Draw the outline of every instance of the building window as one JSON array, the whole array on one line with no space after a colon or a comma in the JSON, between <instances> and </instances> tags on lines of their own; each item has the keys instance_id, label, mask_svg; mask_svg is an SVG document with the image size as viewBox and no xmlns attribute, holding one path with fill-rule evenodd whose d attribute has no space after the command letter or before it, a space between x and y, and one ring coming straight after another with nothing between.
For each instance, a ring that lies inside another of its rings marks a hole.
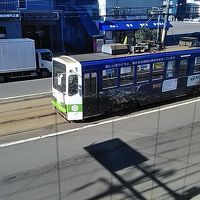
<instances>
[{"instance_id":1,"label":"building window","mask_svg":"<svg viewBox=\"0 0 200 200\"><path fill-rule=\"evenodd\" d=\"M19 3L19 8L22 9L26 9L27 7L27 0L19 0L18 5Z\"/></svg>"},{"instance_id":2,"label":"building window","mask_svg":"<svg viewBox=\"0 0 200 200\"><path fill-rule=\"evenodd\" d=\"M6 28L4 27L0 27L0 39L5 39L6 37Z\"/></svg>"}]
</instances>

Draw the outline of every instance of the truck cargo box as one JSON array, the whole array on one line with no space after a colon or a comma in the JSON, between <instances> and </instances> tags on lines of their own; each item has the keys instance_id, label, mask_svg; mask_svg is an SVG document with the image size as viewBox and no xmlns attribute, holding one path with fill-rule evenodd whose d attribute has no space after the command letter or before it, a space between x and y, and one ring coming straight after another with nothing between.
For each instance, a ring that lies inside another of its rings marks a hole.
<instances>
[{"instance_id":1,"label":"truck cargo box","mask_svg":"<svg viewBox=\"0 0 200 200\"><path fill-rule=\"evenodd\" d=\"M21 39L1 39L0 42L0 73L6 73L20 71L25 71L36 70L35 48L35 45L34 40L25 38Z\"/></svg>"}]
</instances>

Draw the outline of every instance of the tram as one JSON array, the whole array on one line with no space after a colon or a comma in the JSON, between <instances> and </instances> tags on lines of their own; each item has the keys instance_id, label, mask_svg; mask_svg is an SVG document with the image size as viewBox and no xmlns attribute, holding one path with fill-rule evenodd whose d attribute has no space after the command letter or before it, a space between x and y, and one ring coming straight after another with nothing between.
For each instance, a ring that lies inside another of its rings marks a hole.
<instances>
[{"instance_id":1,"label":"tram","mask_svg":"<svg viewBox=\"0 0 200 200\"><path fill-rule=\"evenodd\" d=\"M196 47L178 46L169 47L160 52L132 54L111 55L103 53L84 54L78 55L54 57L53 62L52 91L52 104L67 120L71 121L82 120L89 117L100 115L115 108L137 104L141 105L158 102L199 91L200 87L200 48Z\"/></svg>"}]
</instances>

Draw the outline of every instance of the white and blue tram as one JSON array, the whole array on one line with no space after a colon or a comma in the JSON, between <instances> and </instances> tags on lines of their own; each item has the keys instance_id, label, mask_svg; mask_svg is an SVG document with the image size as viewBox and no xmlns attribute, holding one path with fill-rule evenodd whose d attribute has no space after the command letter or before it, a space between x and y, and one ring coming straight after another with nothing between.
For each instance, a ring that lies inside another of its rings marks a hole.
<instances>
[{"instance_id":1,"label":"white and blue tram","mask_svg":"<svg viewBox=\"0 0 200 200\"><path fill-rule=\"evenodd\" d=\"M189 94L200 89L200 48L191 48L178 46L180 47L170 47L161 52L137 54L110 55L103 53L86 54L69 56L62 56L54 58L53 65L52 104L69 121L81 120L89 117L96 116L116 107L127 105L131 105L136 103L142 105L150 103L158 102L177 97Z\"/></svg>"}]
</instances>

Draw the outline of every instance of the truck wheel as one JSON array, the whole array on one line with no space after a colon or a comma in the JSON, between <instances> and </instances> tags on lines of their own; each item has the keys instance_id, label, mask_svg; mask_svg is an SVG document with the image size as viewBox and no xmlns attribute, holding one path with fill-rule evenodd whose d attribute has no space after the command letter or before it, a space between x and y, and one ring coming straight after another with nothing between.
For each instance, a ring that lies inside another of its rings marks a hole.
<instances>
[{"instance_id":1,"label":"truck wheel","mask_svg":"<svg viewBox=\"0 0 200 200\"><path fill-rule=\"evenodd\" d=\"M40 74L41 77L44 78L48 77L50 74L48 70L47 69L43 69Z\"/></svg>"},{"instance_id":2,"label":"truck wheel","mask_svg":"<svg viewBox=\"0 0 200 200\"><path fill-rule=\"evenodd\" d=\"M0 83L3 83L5 81L5 77L2 75L0 75Z\"/></svg>"}]
</instances>

